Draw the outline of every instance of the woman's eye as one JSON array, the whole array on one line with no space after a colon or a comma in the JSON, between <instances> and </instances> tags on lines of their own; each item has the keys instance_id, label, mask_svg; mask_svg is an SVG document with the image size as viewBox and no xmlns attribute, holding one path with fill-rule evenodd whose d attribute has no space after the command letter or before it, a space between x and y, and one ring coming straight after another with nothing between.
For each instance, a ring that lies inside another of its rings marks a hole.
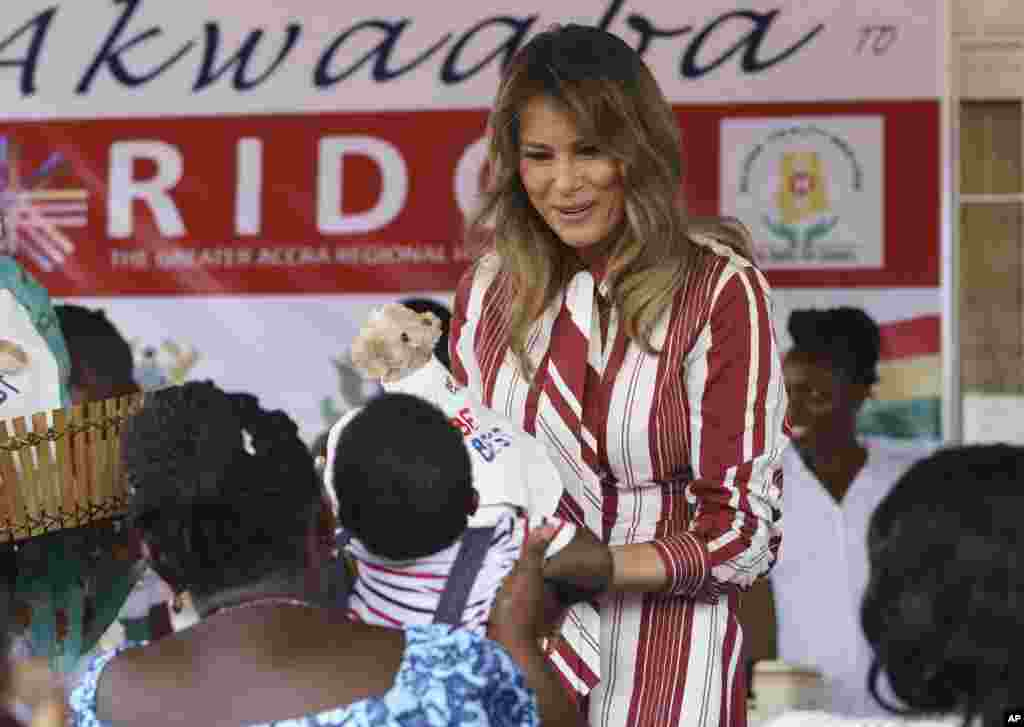
<instances>
[{"instance_id":1,"label":"woman's eye","mask_svg":"<svg viewBox=\"0 0 1024 727\"><path fill-rule=\"evenodd\" d=\"M601 153L600 149L595 146L590 145L579 148L579 154L586 156L596 156Z\"/></svg>"},{"instance_id":2,"label":"woman's eye","mask_svg":"<svg viewBox=\"0 0 1024 727\"><path fill-rule=\"evenodd\" d=\"M525 152L523 155L525 158L533 160L543 160L548 158L547 154L543 152Z\"/></svg>"}]
</instances>

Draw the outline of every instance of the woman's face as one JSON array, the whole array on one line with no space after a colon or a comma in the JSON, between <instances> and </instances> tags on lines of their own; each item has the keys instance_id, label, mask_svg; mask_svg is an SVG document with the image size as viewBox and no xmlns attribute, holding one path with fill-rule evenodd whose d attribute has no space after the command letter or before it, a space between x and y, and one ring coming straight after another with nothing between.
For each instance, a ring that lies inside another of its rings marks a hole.
<instances>
[{"instance_id":1,"label":"woman's face","mask_svg":"<svg viewBox=\"0 0 1024 727\"><path fill-rule=\"evenodd\" d=\"M789 401L788 412L795 440L813 448L814 441L835 438L839 432L845 433L854 422L865 395L864 387L846 382L835 370L829 361L795 350L787 353L783 363L783 373Z\"/></svg>"},{"instance_id":2,"label":"woman's face","mask_svg":"<svg viewBox=\"0 0 1024 727\"><path fill-rule=\"evenodd\" d=\"M620 164L595 145L593 140L581 138L572 117L552 99L546 96L536 96L525 105L520 114L520 154L519 173L525 189L534 208L563 243L585 256L587 249L595 249L612 234L624 219L624 188Z\"/></svg>"}]
</instances>

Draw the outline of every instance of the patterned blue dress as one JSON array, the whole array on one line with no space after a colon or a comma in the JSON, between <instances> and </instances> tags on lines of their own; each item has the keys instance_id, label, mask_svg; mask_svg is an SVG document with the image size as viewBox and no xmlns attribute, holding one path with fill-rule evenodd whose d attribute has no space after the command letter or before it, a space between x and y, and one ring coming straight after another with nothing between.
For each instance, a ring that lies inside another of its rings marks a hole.
<instances>
[{"instance_id":1,"label":"patterned blue dress","mask_svg":"<svg viewBox=\"0 0 1024 727\"><path fill-rule=\"evenodd\" d=\"M406 648L392 687L381 696L364 699L328 711L260 724L252 727L434 727L460 725L487 727L536 726L540 724L535 695L526 685L522 672L500 646L471 632L446 625L432 624L405 628ZM70 696L72 727L106 727L95 715L97 685L103 669L119 652L137 645L129 645L97 655Z\"/></svg>"}]
</instances>

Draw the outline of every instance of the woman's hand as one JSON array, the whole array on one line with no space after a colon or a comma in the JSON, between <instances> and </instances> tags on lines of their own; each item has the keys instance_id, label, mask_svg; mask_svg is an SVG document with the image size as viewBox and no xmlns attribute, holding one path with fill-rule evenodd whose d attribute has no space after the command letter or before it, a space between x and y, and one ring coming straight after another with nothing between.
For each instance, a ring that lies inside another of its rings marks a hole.
<instances>
[{"instance_id":1,"label":"woman's hand","mask_svg":"<svg viewBox=\"0 0 1024 727\"><path fill-rule=\"evenodd\" d=\"M536 641L544 635L546 623L545 612L544 557L547 546L557 531L557 526L546 524L530 531L520 556L512 570L505 578L492 606L488 628L488 637L503 643L507 640L519 642Z\"/></svg>"}]
</instances>

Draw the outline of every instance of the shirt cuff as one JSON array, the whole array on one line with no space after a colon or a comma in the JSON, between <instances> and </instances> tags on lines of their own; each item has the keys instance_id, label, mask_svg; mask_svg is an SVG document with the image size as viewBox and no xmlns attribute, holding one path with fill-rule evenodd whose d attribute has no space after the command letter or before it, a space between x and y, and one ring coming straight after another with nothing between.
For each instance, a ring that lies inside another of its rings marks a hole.
<instances>
[{"instance_id":1,"label":"shirt cuff","mask_svg":"<svg viewBox=\"0 0 1024 727\"><path fill-rule=\"evenodd\" d=\"M693 596L700 592L706 584L709 571L709 556L705 545L691 533L683 532L650 541L663 561L668 578L664 593L676 596Z\"/></svg>"}]
</instances>

